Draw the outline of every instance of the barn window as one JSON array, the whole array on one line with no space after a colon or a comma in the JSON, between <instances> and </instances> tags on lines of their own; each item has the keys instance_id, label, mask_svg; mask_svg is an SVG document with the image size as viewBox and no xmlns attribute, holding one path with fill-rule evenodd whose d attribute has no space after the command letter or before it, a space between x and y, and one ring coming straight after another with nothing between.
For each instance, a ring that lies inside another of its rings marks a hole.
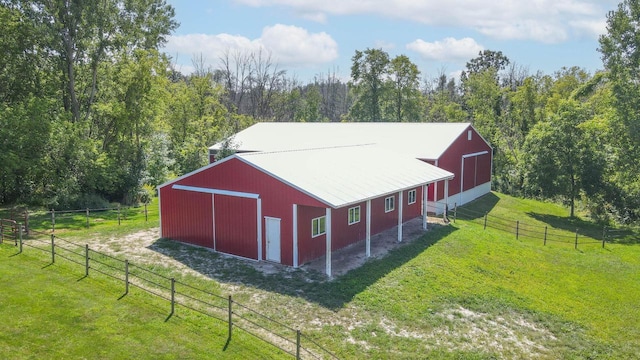
<instances>
[{"instance_id":1,"label":"barn window","mask_svg":"<svg viewBox=\"0 0 640 360\"><path fill-rule=\"evenodd\" d=\"M321 216L323 217L314 218L312 221L312 237L316 237L322 235L326 233L326 216Z\"/></svg>"},{"instance_id":2,"label":"barn window","mask_svg":"<svg viewBox=\"0 0 640 360\"><path fill-rule=\"evenodd\" d=\"M408 204L412 204L416 203L416 190L412 190L408 192Z\"/></svg>"},{"instance_id":3,"label":"barn window","mask_svg":"<svg viewBox=\"0 0 640 360\"><path fill-rule=\"evenodd\" d=\"M394 196L390 196L390 197L385 198L385 213L387 213L393 211L395 208L395 200Z\"/></svg>"},{"instance_id":4,"label":"barn window","mask_svg":"<svg viewBox=\"0 0 640 360\"><path fill-rule=\"evenodd\" d=\"M468 140L472 140L472 130L468 130Z\"/></svg>"},{"instance_id":5,"label":"barn window","mask_svg":"<svg viewBox=\"0 0 640 360\"><path fill-rule=\"evenodd\" d=\"M349 225L351 225L360 222L360 206L357 206L349 209L348 220Z\"/></svg>"}]
</instances>

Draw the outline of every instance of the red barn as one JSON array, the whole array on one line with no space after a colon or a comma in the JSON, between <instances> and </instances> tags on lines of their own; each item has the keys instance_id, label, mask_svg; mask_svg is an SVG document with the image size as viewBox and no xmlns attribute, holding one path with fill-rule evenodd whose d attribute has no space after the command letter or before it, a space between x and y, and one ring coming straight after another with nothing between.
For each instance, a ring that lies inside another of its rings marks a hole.
<instances>
[{"instance_id":1,"label":"red barn","mask_svg":"<svg viewBox=\"0 0 640 360\"><path fill-rule=\"evenodd\" d=\"M370 235L398 226L398 240L402 241L402 223L422 215L426 231L427 187L440 181L447 184L454 174L424 162L376 145L360 145L288 151L238 153L159 186L161 236L213 249L220 252L259 261L266 260L296 267L326 254L326 273L331 276L331 255L333 251L362 240L366 241L367 256L370 254Z\"/></svg>"},{"instance_id":2,"label":"red barn","mask_svg":"<svg viewBox=\"0 0 640 360\"><path fill-rule=\"evenodd\" d=\"M492 151L490 146L470 123L258 123L234 135L232 142L233 147L239 153L262 151L277 151L368 144L376 144L406 155L429 163L455 174L447 189L444 182L438 182L429 188L430 212L443 213L447 197L449 207L465 204L491 191ZM210 148L210 162L216 161L215 156L223 143L218 143Z\"/></svg>"}]
</instances>

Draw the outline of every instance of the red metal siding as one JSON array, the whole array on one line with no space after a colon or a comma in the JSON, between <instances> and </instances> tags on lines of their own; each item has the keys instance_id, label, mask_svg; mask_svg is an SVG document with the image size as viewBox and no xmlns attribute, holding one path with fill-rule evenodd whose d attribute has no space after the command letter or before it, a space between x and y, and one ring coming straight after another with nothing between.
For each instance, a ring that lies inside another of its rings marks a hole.
<instances>
[{"instance_id":1,"label":"red metal siding","mask_svg":"<svg viewBox=\"0 0 640 360\"><path fill-rule=\"evenodd\" d=\"M472 165L470 158L465 159L465 179L464 184L465 190L470 189L469 184L474 183L480 185L490 181L491 177L491 157L492 151L490 147L472 127L469 127L457 138L438 160L438 167L454 173L455 178L449 181L449 196L460 193L460 188L462 157L464 155L487 151L488 154L479 156L477 170L474 159ZM438 190L438 199L444 199L444 181L440 181L437 186ZM468 141L468 130L472 130L472 139ZM468 165L474 167L473 172L467 170ZM430 194L429 199L433 202L433 198ZM469 173L474 174L473 178Z\"/></svg>"},{"instance_id":2,"label":"red metal siding","mask_svg":"<svg viewBox=\"0 0 640 360\"><path fill-rule=\"evenodd\" d=\"M371 200L371 231L372 235L379 233L394 226L397 226L398 212L398 198L397 194L395 194ZM385 213L385 197L393 196L395 199L395 206L394 210L387 213Z\"/></svg>"},{"instance_id":3,"label":"red metal siding","mask_svg":"<svg viewBox=\"0 0 640 360\"><path fill-rule=\"evenodd\" d=\"M332 249L336 250L357 242L366 238L366 202L333 210L332 215ZM360 221L349 226L349 209L360 205Z\"/></svg>"},{"instance_id":4,"label":"red metal siding","mask_svg":"<svg viewBox=\"0 0 640 360\"><path fill-rule=\"evenodd\" d=\"M470 190L476 186L476 171L477 157L469 157L464 159L463 187L463 191Z\"/></svg>"},{"instance_id":5,"label":"red metal siding","mask_svg":"<svg viewBox=\"0 0 640 360\"><path fill-rule=\"evenodd\" d=\"M311 207L307 206L298 206L298 240L299 264L303 264L324 255L326 251L326 235L322 235L314 238L312 236L312 219L326 215L326 208Z\"/></svg>"},{"instance_id":6,"label":"red metal siding","mask_svg":"<svg viewBox=\"0 0 640 360\"><path fill-rule=\"evenodd\" d=\"M355 205L332 210L332 250L334 251L366 239L366 201ZM298 235L299 263L303 264L320 257L326 255L326 234L313 238L311 228L313 219L326 215L326 209L322 208L303 206L298 206ZM384 208L386 196L371 200L372 213L371 220L371 236L398 225L398 195L393 193L396 202L394 211L385 214ZM408 205L408 192L414 189L404 190L403 195L403 218L405 222L421 215L422 193L422 187L416 189L416 202ZM348 219L349 209L360 205L360 222L350 225Z\"/></svg>"},{"instance_id":7,"label":"red metal siding","mask_svg":"<svg viewBox=\"0 0 640 360\"><path fill-rule=\"evenodd\" d=\"M421 216L422 192L422 187L418 187L418 188L406 190L403 193L403 223L417 217ZM408 195L411 190L416 190L416 196L415 203L411 204L408 204L409 197Z\"/></svg>"},{"instance_id":8,"label":"red metal siding","mask_svg":"<svg viewBox=\"0 0 640 360\"><path fill-rule=\"evenodd\" d=\"M481 155L477 157L477 174L476 179L477 185L484 184L491 181L491 153L485 155Z\"/></svg>"},{"instance_id":9,"label":"red metal siding","mask_svg":"<svg viewBox=\"0 0 640 360\"><path fill-rule=\"evenodd\" d=\"M212 207L211 194L197 193L171 189L168 187L160 189L162 224L162 235L167 238L178 239L184 242L207 247L213 247Z\"/></svg>"},{"instance_id":10,"label":"red metal siding","mask_svg":"<svg viewBox=\"0 0 640 360\"><path fill-rule=\"evenodd\" d=\"M253 259L258 259L257 239L257 201L253 199L235 197L219 195L215 195L214 203L215 217L215 242L216 250L222 252Z\"/></svg>"},{"instance_id":11,"label":"red metal siding","mask_svg":"<svg viewBox=\"0 0 640 360\"><path fill-rule=\"evenodd\" d=\"M160 192L179 192L179 196L189 192L187 191L170 189L173 184L259 194L262 201L262 223L264 230L264 216L281 218L281 263L293 266L292 231L292 204L308 205L322 208L326 206L319 201L254 168L238 159L234 158L219 162L216 165L194 174L162 188ZM184 241L182 235L196 231L202 232L197 236L202 237L207 236L204 232L208 226L198 227L198 230L188 229L189 225L170 221L166 223L165 218L172 218L179 209L174 209L175 198L166 198L162 196L162 230L166 237ZM227 227L232 228L240 228L245 226L245 218L256 217L255 210L251 210L253 215L249 214L245 216L229 217ZM262 248L266 250L266 245L263 230L262 243ZM247 245L256 239L257 235L246 240ZM198 207L190 209L192 213L199 214ZM216 225L220 226L221 220L216 218ZM257 254L257 242L253 242L255 249ZM213 247L212 243L204 246ZM210 229L208 235L212 238ZM220 198L216 194L216 201ZM209 196L209 209L211 201ZM207 223L211 226L211 220ZM254 205L257 200L253 200Z\"/></svg>"}]
</instances>

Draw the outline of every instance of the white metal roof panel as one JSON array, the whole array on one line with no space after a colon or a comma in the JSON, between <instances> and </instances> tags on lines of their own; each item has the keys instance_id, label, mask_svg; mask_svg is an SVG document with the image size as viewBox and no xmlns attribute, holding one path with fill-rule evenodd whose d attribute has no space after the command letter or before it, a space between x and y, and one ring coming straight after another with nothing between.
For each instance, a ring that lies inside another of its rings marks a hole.
<instances>
[{"instance_id":1,"label":"white metal roof panel","mask_svg":"<svg viewBox=\"0 0 640 360\"><path fill-rule=\"evenodd\" d=\"M264 151L269 152L278 151L347 146L351 145L376 144L391 148L398 152L422 159L438 159L444 152L470 125L469 123L258 123L234 135L233 142L239 151ZM221 148L221 142L209 148L215 150Z\"/></svg>"},{"instance_id":2,"label":"white metal roof panel","mask_svg":"<svg viewBox=\"0 0 640 360\"><path fill-rule=\"evenodd\" d=\"M399 154L380 146L366 145L293 151L242 153L234 156L327 204L332 207L337 208L441 180L454 177L452 173L406 155Z\"/></svg>"}]
</instances>

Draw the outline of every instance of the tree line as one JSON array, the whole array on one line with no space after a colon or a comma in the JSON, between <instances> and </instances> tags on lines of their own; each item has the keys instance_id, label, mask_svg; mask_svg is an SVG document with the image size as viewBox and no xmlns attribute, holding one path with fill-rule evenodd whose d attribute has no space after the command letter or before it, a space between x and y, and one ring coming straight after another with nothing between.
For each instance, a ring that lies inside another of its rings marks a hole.
<instances>
[{"instance_id":1,"label":"tree line","mask_svg":"<svg viewBox=\"0 0 640 360\"><path fill-rule=\"evenodd\" d=\"M534 73L514 63L500 51L484 50L468 62L459 79L441 72L435 77L425 77L405 54L392 58L382 49L366 49L354 53L348 82L332 70L304 83L288 75L266 51L253 52L230 51L220 54L218 67L207 67L203 58L193 58L194 72L182 75L161 50L169 34L178 27L173 8L163 0L97 0L92 2L57 0L0 0L0 129L0 204L20 203L57 208L96 206L109 202L134 203L145 197L158 184L207 164L207 147L259 121L306 121L471 122L494 149L493 176L495 189L509 194L562 201L570 207L572 216L579 206L598 219L632 223L640 219L640 83L640 25L640 0L626 0L607 15L607 33L599 38L604 70L592 74L578 67L562 68L552 74Z\"/></svg>"}]
</instances>

